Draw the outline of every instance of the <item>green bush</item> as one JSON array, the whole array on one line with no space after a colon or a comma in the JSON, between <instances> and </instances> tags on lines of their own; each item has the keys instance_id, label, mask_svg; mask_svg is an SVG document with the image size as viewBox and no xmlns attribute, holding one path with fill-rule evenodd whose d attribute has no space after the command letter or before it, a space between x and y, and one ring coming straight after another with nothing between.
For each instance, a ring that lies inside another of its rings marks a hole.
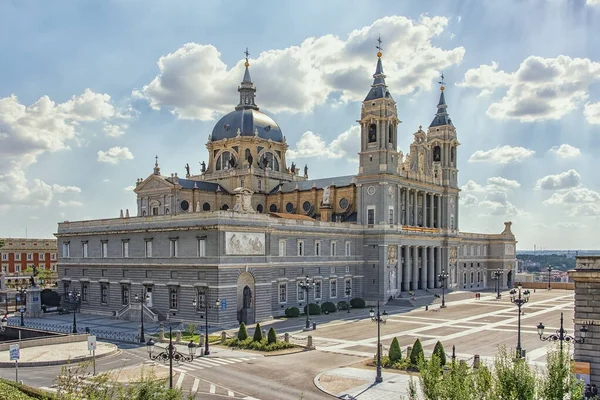
<instances>
[{"instance_id":1,"label":"green bush","mask_svg":"<svg viewBox=\"0 0 600 400\"><path fill-rule=\"evenodd\" d=\"M350 304L352 308L365 308L366 305L364 299L360 298L354 298L350 300Z\"/></svg>"},{"instance_id":2,"label":"green bush","mask_svg":"<svg viewBox=\"0 0 600 400\"><path fill-rule=\"evenodd\" d=\"M339 301L337 305L339 311L340 310L348 310L349 306L349 303L346 301Z\"/></svg>"},{"instance_id":3,"label":"green bush","mask_svg":"<svg viewBox=\"0 0 600 400\"><path fill-rule=\"evenodd\" d=\"M247 329L244 323L242 322L240 325L237 337L240 341L243 341L247 339L248 338L248 334Z\"/></svg>"},{"instance_id":4,"label":"green bush","mask_svg":"<svg viewBox=\"0 0 600 400\"><path fill-rule=\"evenodd\" d=\"M277 338L275 330L273 327L271 327L268 332L267 338L268 344L272 344L277 342Z\"/></svg>"},{"instance_id":5,"label":"green bush","mask_svg":"<svg viewBox=\"0 0 600 400\"><path fill-rule=\"evenodd\" d=\"M259 342L256 342L249 338L243 341L236 338L226 340L223 344L226 346L243 349L247 349L267 352L286 349L298 347L296 345L283 341L277 341L274 343L270 343L264 339Z\"/></svg>"},{"instance_id":6,"label":"green bush","mask_svg":"<svg viewBox=\"0 0 600 400\"><path fill-rule=\"evenodd\" d=\"M300 313L300 310L296 307L287 307L289 308L285 309L285 313L286 317L290 317L294 318L299 317Z\"/></svg>"},{"instance_id":7,"label":"green bush","mask_svg":"<svg viewBox=\"0 0 600 400\"><path fill-rule=\"evenodd\" d=\"M419 364L419 360L423 359L424 358L424 354L422 345L419 339L417 338L413 345L412 350L410 354L410 363L414 366L418 366Z\"/></svg>"},{"instance_id":8,"label":"green bush","mask_svg":"<svg viewBox=\"0 0 600 400\"><path fill-rule=\"evenodd\" d=\"M264 339L263 338L261 327L259 323L257 323L254 331L253 340L255 342L259 342Z\"/></svg>"},{"instance_id":9,"label":"green bush","mask_svg":"<svg viewBox=\"0 0 600 400\"><path fill-rule=\"evenodd\" d=\"M402 359L402 355L400 346L397 338L395 336L389 348L389 358L392 364Z\"/></svg>"},{"instance_id":10,"label":"green bush","mask_svg":"<svg viewBox=\"0 0 600 400\"><path fill-rule=\"evenodd\" d=\"M332 312L336 312L336 305L332 302L323 302L321 306L321 310L323 313L327 312L331 313ZM311 313L312 315L312 310Z\"/></svg>"},{"instance_id":11,"label":"green bush","mask_svg":"<svg viewBox=\"0 0 600 400\"><path fill-rule=\"evenodd\" d=\"M310 303L309 306L309 311L310 315L320 315L321 313L321 307L317 304L313 303ZM306 306L304 306L303 312L306 314Z\"/></svg>"},{"instance_id":12,"label":"green bush","mask_svg":"<svg viewBox=\"0 0 600 400\"><path fill-rule=\"evenodd\" d=\"M438 340L434 348L433 352L438 358L441 366L444 366L446 363L446 356L444 348L441 342L439 341Z\"/></svg>"},{"instance_id":13,"label":"green bush","mask_svg":"<svg viewBox=\"0 0 600 400\"><path fill-rule=\"evenodd\" d=\"M54 398L51 394L47 393L42 390L27 386L16 383L8 380L0 379L0 398L3 399L26 400L33 399L46 400L50 400Z\"/></svg>"}]
</instances>

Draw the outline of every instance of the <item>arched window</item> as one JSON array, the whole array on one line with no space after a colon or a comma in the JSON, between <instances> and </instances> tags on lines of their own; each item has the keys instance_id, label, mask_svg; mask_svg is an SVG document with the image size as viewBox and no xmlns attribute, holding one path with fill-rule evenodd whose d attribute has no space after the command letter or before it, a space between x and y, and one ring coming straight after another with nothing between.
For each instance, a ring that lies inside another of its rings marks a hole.
<instances>
[{"instance_id":1,"label":"arched window","mask_svg":"<svg viewBox=\"0 0 600 400\"><path fill-rule=\"evenodd\" d=\"M269 208L269 211L272 212L277 212L278 210L277 206L275 204L271 204Z\"/></svg>"},{"instance_id":2,"label":"arched window","mask_svg":"<svg viewBox=\"0 0 600 400\"><path fill-rule=\"evenodd\" d=\"M228 151L224 151L218 158L216 162L215 170L224 170L232 168L235 168L236 164L236 161L234 156L232 153Z\"/></svg>"},{"instance_id":3,"label":"arched window","mask_svg":"<svg viewBox=\"0 0 600 400\"><path fill-rule=\"evenodd\" d=\"M368 137L368 141L369 143L373 143L376 142L377 138L377 128L376 124L372 124L369 126Z\"/></svg>"},{"instance_id":4,"label":"arched window","mask_svg":"<svg viewBox=\"0 0 600 400\"><path fill-rule=\"evenodd\" d=\"M227 204L223 204L225 205L222 205L221 210L225 210L225 211L229 209L229 206Z\"/></svg>"},{"instance_id":5,"label":"arched window","mask_svg":"<svg viewBox=\"0 0 600 400\"><path fill-rule=\"evenodd\" d=\"M262 204L258 204L256 208L256 209L258 213L262 213L263 211L263 206Z\"/></svg>"},{"instance_id":6,"label":"arched window","mask_svg":"<svg viewBox=\"0 0 600 400\"><path fill-rule=\"evenodd\" d=\"M210 211L211 207L209 203L207 202L206 201L203 205L203 211Z\"/></svg>"},{"instance_id":7,"label":"arched window","mask_svg":"<svg viewBox=\"0 0 600 400\"><path fill-rule=\"evenodd\" d=\"M439 145L436 145L433 150L433 161L436 162L440 162L441 160L441 149Z\"/></svg>"},{"instance_id":8,"label":"arched window","mask_svg":"<svg viewBox=\"0 0 600 400\"><path fill-rule=\"evenodd\" d=\"M251 154L251 153L250 149L246 149L245 152L245 160L249 160L248 159Z\"/></svg>"},{"instance_id":9,"label":"arched window","mask_svg":"<svg viewBox=\"0 0 600 400\"><path fill-rule=\"evenodd\" d=\"M276 156L272 153L267 151L262 154L259 161L259 164L263 169L268 168L274 171L280 171L280 165L278 160Z\"/></svg>"},{"instance_id":10,"label":"arched window","mask_svg":"<svg viewBox=\"0 0 600 400\"><path fill-rule=\"evenodd\" d=\"M450 160L451 164L454 164L455 160L456 152L456 147L452 147L451 149L450 156L451 159Z\"/></svg>"},{"instance_id":11,"label":"arched window","mask_svg":"<svg viewBox=\"0 0 600 400\"><path fill-rule=\"evenodd\" d=\"M388 141L389 143L393 143L393 126L391 125L389 126L388 137Z\"/></svg>"}]
</instances>

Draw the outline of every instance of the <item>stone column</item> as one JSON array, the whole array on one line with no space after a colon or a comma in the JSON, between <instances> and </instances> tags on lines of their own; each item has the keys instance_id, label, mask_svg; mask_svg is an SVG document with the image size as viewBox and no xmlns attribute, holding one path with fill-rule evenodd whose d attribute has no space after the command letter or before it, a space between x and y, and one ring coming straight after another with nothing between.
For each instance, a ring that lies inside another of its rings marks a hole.
<instances>
[{"instance_id":1,"label":"stone column","mask_svg":"<svg viewBox=\"0 0 600 400\"><path fill-rule=\"evenodd\" d=\"M438 197L438 207L437 211L438 227L441 228L443 227L442 222L442 211L441 213L442 205L442 197L440 194Z\"/></svg>"},{"instance_id":2,"label":"stone column","mask_svg":"<svg viewBox=\"0 0 600 400\"><path fill-rule=\"evenodd\" d=\"M407 293L410 289L410 274L411 270L409 262L410 258L410 246L401 246L404 251L404 262L402 266L402 285L401 290Z\"/></svg>"},{"instance_id":3,"label":"stone column","mask_svg":"<svg viewBox=\"0 0 600 400\"><path fill-rule=\"evenodd\" d=\"M410 210L409 203L409 190L411 190L407 187L404 191L405 201L405 225L409 226L410 224L410 213L409 208Z\"/></svg>"},{"instance_id":4,"label":"stone column","mask_svg":"<svg viewBox=\"0 0 600 400\"><path fill-rule=\"evenodd\" d=\"M418 251L419 247L417 246L413 246L413 250L412 271L411 290L418 290L419 273L418 262Z\"/></svg>"},{"instance_id":5,"label":"stone column","mask_svg":"<svg viewBox=\"0 0 600 400\"><path fill-rule=\"evenodd\" d=\"M413 211L412 209L413 217L413 221L412 225L417 227L418 223L418 192L415 188L413 195Z\"/></svg>"},{"instance_id":6,"label":"stone column","mask_svg":"<svg viewBox=\"0 0 600 400\"><path fill-rule=\"evenodd\" d=\"M427 270L428 262L427 264L428 256L428 251L429 247L427 246L423 246L422 249L422 255L421 270L419 284L419 289L426 289L427 287Z\"/></svg>"},{"instance_id":7,"label":"stone column","mask_svg":"<svg viewBox=\"0 0 600 400\"><path fill-rule=\"evenodd\" d=\"M422 210L422 226L425 227L427 226L427 219L426 206L427 192L423 192L422 199L423 199Z\"/></svg>"},{"instance_id":8,"label":"stone column","mask_svg":"<svg viewBox=\"0 0 600 400\"><path fill-rule=\"evenodd\" d=\"M441 282L437 281L437 277L442 271L441 249L441 247L436 247L435 250L436 255L435 264L435 274L437 285L437 287L441 287Z\"/></svg>"},{"instance_id":9,"label":"stone column","mask_svg":"<svg viewBox=\"0 0 600 400\"><path fill-rule=\"evenodd\" d=\"M431 254L428 254L427 277L427 289L431 289L435 288L435 283L436 279L434 266L435 256L434 251L435 247L428 247L428 252Z\"/></svg>"},{"instance_id":10,"label":"stone column","mask_svg":"<svg viewBox=\"0 0 600 400\"><path fill-rule=\"evenodd\" d=\"M434 204L436 200L437 197L435 193L431 193L430 200L430 227L433 228L435 227L434 220Z\"/></svg>"}]
</instances>

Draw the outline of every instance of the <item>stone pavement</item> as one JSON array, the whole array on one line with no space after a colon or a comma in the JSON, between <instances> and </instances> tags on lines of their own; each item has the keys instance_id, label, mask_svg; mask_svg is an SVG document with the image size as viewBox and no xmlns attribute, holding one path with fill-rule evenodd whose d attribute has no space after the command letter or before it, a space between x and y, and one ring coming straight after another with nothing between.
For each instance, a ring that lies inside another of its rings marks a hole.
<instances>
[{"instance_id":1,"label":"stone pavement","mask_svg":"<svg viewBox=\"0 0 600 400\"><path fill-rule=\"evenodd\" d=\"M19 365L24 367L37 366L56 365L70 363L77 363L92 358L92 354L87 348L87 341L31 347L20 349L20 354ZM119 351L116 345L109 343L97 342L96 358L104 357L110 355L115 354ZM0 367L14 367L15 363L9 359L9 351L0 351Z\"/></svg>"}]
</instances>

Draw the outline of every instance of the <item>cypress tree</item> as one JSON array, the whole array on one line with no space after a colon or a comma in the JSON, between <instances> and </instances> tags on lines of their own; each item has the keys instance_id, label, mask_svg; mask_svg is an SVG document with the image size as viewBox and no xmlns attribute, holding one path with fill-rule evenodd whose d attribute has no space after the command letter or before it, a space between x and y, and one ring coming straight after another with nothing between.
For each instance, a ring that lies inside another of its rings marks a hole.
<instances>
[{"instance_id":1,"label":"cypress tree","mask_svg":"<svg viewBox=\"0 0 600 400\"><path fill-rule=\"evenodd\" d=\"M260 342L263 338L261 327L259 323L257 323L254 333L253 340L255 342Z\"/></svg>"},{"instance_id":2,"label":"cypress tree","mask_svg":"<svg viewBox=\"0 0 600 400\"><path fill-rule=\"evenodd\" d=\"M276 333L273 327L271 327L268 332L268 344L276 343L277 342L277 338Z\"/></svg>"},{"instance_id":3,"label":"cypress tree","mask_svg":"<svg viewBox=\"0 0 600 400\"><path fill-rule=\"evenodd\" d=\"M438 358L440 362L440 365L443 366L446 364L446 356L444 348L441 342L439 341L438 340L433 350L433 354L437 355Z\"/></svg>"},{"instance_id":4,"label":"cypress tree","mask_svg":"<svg viewBox=\"0 0 600 400\"><path fill-rule=\"evenodd\" d=\"M395 336L389 348L389 357L390 361L392 364L396 362L401 360L402 356L401 349L398 340Z\"/></svg>"},{"instance_id":5,"label":"cypress tree","mask_svg":"<svg viewBox=\"0 0 600 400\"><path fill-rule=\"evenodd\" d=\"M248 334L247 329L244 323L242 322L240 325L237 337L238 337L238 340L242 341L247 339L248 338Z\"/></svg>"},{"instance_id":6,"label":"cypress tree","mask_svg":"<svg viewBox=\"0 0 600 400\"><path fill-rule=\"evenodd\" d=\"M419 339L416 339L416 340L413 346L410 356L410 361L411 365L416 366L418 366L419 362L419 360L424 358L424 354L423 350L422 345Z\"/></svg>"}]
</instances>

